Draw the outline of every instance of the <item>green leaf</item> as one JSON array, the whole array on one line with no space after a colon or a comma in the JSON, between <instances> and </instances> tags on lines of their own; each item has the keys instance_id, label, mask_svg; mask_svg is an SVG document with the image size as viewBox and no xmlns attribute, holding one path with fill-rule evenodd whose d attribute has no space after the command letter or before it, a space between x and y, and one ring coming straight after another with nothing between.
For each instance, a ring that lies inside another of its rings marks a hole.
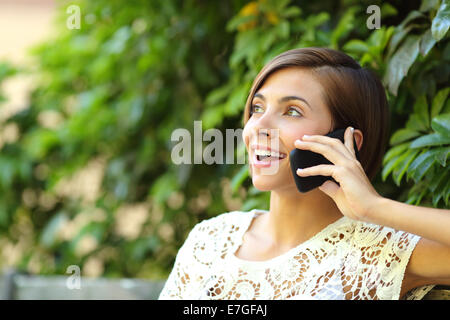
<instances>
[{"instance_id":1,"label":"green leaf","mask_svg":"<svg viewBox=\"0 0 450 320\"><path fill-rule=\"evenodd\" d=\"M442 108L443 107L448 95L450 92L450 87L449 87L438 91L438 92L434 98L432 103L431 112L431 118L433 118L439 114Z\"/></svg>"},{"instance_id":2,"label":"green leaf","mask_svg":"<svg viewBox=\"0 0 450 320\"><path fill-rule=\"evenodd\" d=\"M450 26L450 0L442 0L442 2L438 10L436 15L433 20L432 23L431 29L433 38L438 41L439 41L444 37L448 30Z\"/></svg>"},{"instance_id":3,"label":"green leaf","mask_svg":"<svg viewBox=\"0 0 450 320\"><path fill-rule=\"evenodd\" d=\"M290 30L290 26L288 22L286 21L281 21L283 22L278 23L275 28L278 35L280 39L285 39L289 37Z\"/></svg>"},{"instance_id":4,"label":"green leaf","mask_svg":"<svg viewBox=\"0 0 450 320\"><path fill-rule=\"evenodd\" d=\"M433 118L431 126L435 132L447 137L450 138L450 113L446 114L442 114L434 118Z\"/></svg>"},{"instance_id":5,"label":"green leaf","mask_svg":"<svg viewBox=\"0 0 450 320\"><path fill-rule=\"evenodd\" d=\"M438 170L438 172L434 174L428 186L430 191L434 193L437 189L439 185L442 181L447 181L448 177L448 174L441 174Z\"/></svg>"},{"instance_id":6,"label":"green leaf","mask_svg":"<svg viewBox=\"0 0 450 320\"><path fill-rule=\"evenodd\" d=\"M301 8L293 6L287 8L281 13L283 18L292 18L300 15L302 11L301 12Z\"/></svg>"},{"instance_id":7,"label":"green leaf","mask_svg":"<svg viewBox=\"0 0 450 320\"><path fill-rule=\"evenodd\" d=\"M288 0L277 0L279 1L274 1L272 2L274 6L273 8L277 11L281 11L286 9L284 8L292 1ZM270 8L269 6L265 7L264 5L267 3L265 1L261 1L261 7L264 8ZM267 2L268 5L271 2Z\"/></svg>"},{"instance_id":8,"label":"green leaf","mask_svg":"<svg viewBox=\"0 0 450 320\"><path fill-rule=\"evenodd\" d=\"M403 20L399 26L399 27L403 27L411 21L421 17L425 17L425 15L421 12L416 10L412 10L410 13L408 13L407 17Z\"/></svg>"},{"instance_id":9,"label":"green leaf","mask_svg":"<svg viewBox=\"0 0 450 320\"><path fill-rule=\"evenodd\" d=\"M169 197L177 188L177 179L173 176L171 172L169 172L162 175L155 181L151 187L150 191L150 195L156 202L161 204L165 202Z\"/></svg>"},{"instance_id":10,"label":"green leaf","mask_svg":"<svg viewBox=\"0 0 450 320\"><path fill-rule=\"evenodd\" d=\"M364 53L368 51L369 49L369 47L366 42L363 41L358 39L354 39L349 41L343 46L343 50L356 53Z\"/></svg>"},{"instance_id":11,"label":"green leaf","mask_svg":"<svg viewBox=\"0 0 450 320\"><path fill-rule=\"evenodd\" d=\"M231 32L237 30L237 28L241 25L252 21L256 19L256 16L254 15L243 16L241 15L237 15L231 19L227 24L226 27L226 31Z\"/></svg>"},{"instance_id":12,"label":"green leaf","mask_svg":"<svg viewBox=\"0 0 450 320\"><path fill-rule=\"evenodd\" d=\"M250 198L244 202L242 206L241 210L246 211L247 211L251 210L255 208L259 208L260 204L261 201L257 199L251 198Z\"/></svg>"},{"instance_id":13,"label":"green leaf","mask_svg":"<svg viewBox=\"0 0 450 320\"><path fill-rule=\"evenodd\" d=\"M59 213L52 217L49 222L48 221L46 225L42 231L41 235L40 240L41 245L48 248L52 246L56 241L58 232L65 222L66 223L68 220L68 216L64 213Z\"/></svg>"},{"instance_id":14,"label":"green leaf","mask_svg":"<svg viewBox=\"0 0 450 320\"><path fill-rule=\"evenodd\" d=\"M443 179L439 181L439 183L435 189L433 197L433 205L436 206L437 206L439 200L444 196L445 196L446 190L448 191L447 187L448 189L450 179L448 179L449 175L443 174L443 176L446 176L446 179Z\"/></svg>"},{"instance_id":15,"label":"green leaf","mask_svg":"<svg viewBox=\"0 0 450 320\"><path fill-rule=\"evenodd\" d=\"M406 127L412 130L414 130L426 132L429 130L429 125L418 115L420 114L413 113L409 118L406 124Z\"/></svg>"},{"instance_id":16,"label":"green leaf","mask_svg":"<svg viewBox=\"0 0 450 320\"><path fill-rule=\"evenodd\" d=\"M410 148L420 148L424 147L442 145L446 144L450 144L450 137L442 136L441 134L437 133L432 133L434 134L429 134L418 138L413 141L410 146Z\"/></svg>"},{"instance_id":17,"label":"green leaf","mask_svg":"<svg viewBox=\"0 0 450 320\"><path fill-rule=\"evenodd\" d=\"M56 132L48 129L39 128L32 131L25 137L23 142L24 148L29 156L34 159L42 159L46 156L48 151L55 146L61 141Z\"/></svg>"},{"instance_id":18,"label":"green leaf","mask_svg":"<svg viewBox=\"0 0 450 320\"><path fill-rule=\"evenodd\" d=\"M435 45L436 41L432 36L431 30L429 28L422 36L420 41L419 50L422 56L426 56L433 47Z\"/></svg>"},{"instance_id":19,"label":"green leaf","mask_svg":"<svg viewBox=\"0 0 450 320\"><path fill-rule=\"evenodd\" d=\"M261 43L261 37L257 29L251 29L244 32L240 32L236 37L235 44L235 49L231 55L229 59L229 63L231 68L236 68L242 60L250 56L253 56L258 53L259 49L258 43Z\"/></svg>"},{"instance_id":20,"label":"green leaf","mask_svg":"<svg viewBox=\"0 0 450 320\"><path fill-rule=\"evenodd\" d=\"M211 107L225 100L226 98L230 93L233 88L232 86L233 82L230 82L230 83L215 89L209 92L208 96L206 97L205 104L207 107L211 106Z\"/></svg>"},{"instance_id":21,"label":"green leaf","mask_svg":"<svg viewBox=\"0 0 450 320\"><path fill-rule=\"evenodd\" d=\"M390 58L397 49L398 46L407 34L412 30L413 26L409 26L405 28L398 26L397 26L391 38L390 43L388 47L388 52L387 57Z\"/></svg>"},{"instance_id":22,"label":"green leaf","mask_svg":"<svg viewBox=\"0 0 450 320\"><path fill-rule=\"evenodd\" d=\"M389 27L388 27L384 33L384 36L381 43L380 44L380 49L383 50L387 47L386 46L393 35L395 31L395 27L391 26Z\"/></svg>"},{"instance_id":23,"label":"green leaf","mask_svg":"<svg viewBox=\"0 0 450 320\"><path fill-rule=\"evenodd\" d=\"M241 168L234 176L231 181L231 188L233 193L237 192L238 189L249 175L249 172L247 164L241 167Z\"/></svg>"},{"instance_id":24,"label":"green leaf","mask_svg":"<svg viewBox=\"0 0 450 320\"><path fill-rule=\"evenodd\" d=\"M11 76L15 74L18 70L13 67L9 64L5 62L0 62L0 82L4 80L6 78Z\"/></svg>"},{"instance_id":25,"label":"green leaf","mask_svg":"<svg viewBox=\"0 0 450 320\"><path fill-rule=\"evenodd\" d=\"M407 150L410 144L411 143L408 142L401 144L394 147L389 150L388 151L385 155L383 159L383 164L385 164L389 162L390 160L404 152L406 150Z\"/></svg>"},{"instance_id":26,"label":"green leaf","mask_svg":"<svg viewBox=\"0 0 450 320\"><path fill-rule=\"evenodd\" d=\"M339 40L344 37L354 28L354 24L356 8L354 7L350 7L339 21L338 25L334 28L331 34L331 39L330 37L331 42L330 44L332 48L337 49Z\"/></svg>"},{"instance_id":27,"label":"green leaf","mask_svg":"<svg viewBox=\"0 0 450 320\"><path fill-rule=\"evenodd\" d=\"M422 12L426 12L432 9L437 7L439 3L439 0L422 0L422 2L419 10Z\"/></svg>"},{"instance_id":28,"label":"green leaf","mask_svg":"<svg viewBox=\"0 0 450 320\"><path fill-rule=\"evenodd\" d=\"M391 172L392 171L397 168L399 163L400 163L410 154L411 150L410 148L409 150L408 150L398 157L394 157L383 167L382 174L382 180L385 181L387 177Z\"/></svg>"},{"instance_id":29,"label":"green leaf","mask_svg":"<svg viewBox=\"0 0 450 320\"><path fill-rule=\"evenodd\" d=\"M414 113L418 116L418 120L422 123L421 128L429 129L429 121L428 104L425 95L421 95L415 102L413 107Z\"/></svg>"},{"instance_id":30,"label":"green leaf","mask_svg":"<svg viewBox=\"0 0 450 320\"><path fill-rule=\"evenodd\" d=\"M400 157L401 160L396 166L393 173L394 179L394 181L398 187L399 186L402 178L403 176L406 172L408 168L410 163L414 160L415 156L421 151L419 150L412 150L410 149L404 156Z\"/></svg>"},{"instance_id":31,"label":"green leaf","mask_svg":"<svg viewBox=\"0 0 450 320\"><path fill-rule=\"evenodd\" d=\"M442 197L444 192L438 192L434 194L433 195L432 203L435 207L437 206L439 201Z\"/></svg>"},{"instance_id":32,"label":"green leaf","mask_svg":"<svg viewBox=\"0 0 450 320\"><path fill-rule=\"evenodd\" d=\"M427 189L425 188L423 188L420 193L420 194L417 195L415 201L412 203L410 204L415 205L420 205L421 200L425 195L427 193Z\"/></svg>"},{"instance_id":33,"label":"green leaf","mask_svg":"<svg viewBox=\"0 0 450 320\"><path fill-rule=\"evenodd\" d=\"M450 99L448 99L445 104L445 105L442 110L442 113L450 113Z\"/></svg>"},{"instance_id":34,"label":"green leaf","mask_svg":"<svg viewBox=\"0 0 450 320\"><path fill-rule=\"evenodd\" d=\"M390 140L390 144L393 145L399 144L400 143L412 139L410 138L414 138L420 135L421 134L417 131L407 128L402 128L404 129L397 130L392 136Z\"/></svg>"},{"instance_id":35,"label":"green leaf","mask_svg":"<svg viewBox=\"0 0 450 320\"><path fill-rule=\"evenodd\" d=\"M388 3L383 3L381 9L381 15L383 18L391 16L396 16L398 12L397 9Z\"/></svg>"},{"instance_id":36,"label":"green leaf","mask_svg":"<svg viewBox=\"0 0 450 320\"><path fill-rule=\"evenodd\" d=\"M447 183L444 189L443 189L445 193L445 194L444 197L445 195L444 202L445 200L445 205L448 206L448 203L450 195L450 179L448 179Z\"/></svg>"},{"instance_id":37,"label":"green leaf","mask_svg":"<svg viewBox=\"0 0 450 320\"><path fill-rule=\"evenodd\" d=\"M242 108L245 106L246 98L250 89L251 84L249 83L243 83L242 85L234 90L229 97L227 102L225 104L225 109L224 111L225 115L234 115L242 111Z\"/></svg>"},{"instance_id":38,"label":"green leaf","mask_svg":"<svg viewBox=\"0 0 450 320\"><path fill-rule=\"evenodd\" d=\"M436 150L427 150L415 159L411 164L408 169L408 176L411 176L414 180L417 183L423 176L431 167L434 163L435 159Z\"/></svg>"},{"instance_id":39,"label":"green leaf","mask_svg":"<svg viewBox=\"0 0 450 320\"><path fill-rule=\"evenodd\" d=\"M404 43L394 55L391 59L388 64L387 71L383 80L387 84L389 91L395 95L397 95L398 88L400 84L403 79L407 74L409 69L416 59L418 55L419 51L420 36L411 35L406 38Z\"/></svg>"},{"instance_id":40,"label":"green leaf","mask_svg":"<svg viewBox=\"0 0 450 320\"><path fill-rule=\"evenodd\" d=\"M371 34L369 38L367 39L367 43L370 45L371 49L377 49L381 46L384 39L384 35L386 31L385 27L377 30L371 32Z\"/></svg>"},{"instance_id":41,"label":"green leaf","mask_svg":"<svg viewBox=\"0 0 450 320\"><path fill-rule=\"evenodd\" d=\"M9 158L1 157L0 158L0 186L3 186L4 189L8 189L13 186L10 186L13 182L15 174L14 165L14 160Z\"/></svg>"},{"instance_id":42,"label":"green leaf","mask_svg":"<svg viewBox=\"0 0 450 320\"><path fill-rule=\"evenodd\" d=\"M437 149L437 154L435 155L435 159L443 166L444 166L445 168L447 159L450 153L450 148L448 147L442 147Z\"/></svg>"},{"instance_id":43,"label":"green leaf","mask_svg":"<svg viewBox=\"0 0 450 320\"><path fill-rule=\"evenodd\" d=\"M205 110L201 116L201 118L202 124L204 129L214 128L215 126L219 124L223 121L224 113L224 109L226 104L224 103L225 104L218 105L214 107L210 107Z\"/></svg>"}]
</instances>

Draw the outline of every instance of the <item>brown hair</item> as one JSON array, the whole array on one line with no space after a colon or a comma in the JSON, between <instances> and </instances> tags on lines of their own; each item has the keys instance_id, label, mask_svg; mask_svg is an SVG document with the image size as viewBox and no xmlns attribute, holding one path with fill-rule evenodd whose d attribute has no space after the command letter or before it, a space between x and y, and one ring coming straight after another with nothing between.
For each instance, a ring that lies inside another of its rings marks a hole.
<instances>
[{"instance_id":1,"label":"brown hair","mask_svg":"<svg viewBox=\"0 0 450 320\"><path fill-rule=\"evenodd\" d=\"M267 63L255 78L246 102L243 121L245 126L250 117L251 105L254 95L272 73L278 70L291 67L302 67L312 71L323 88L323 98L331 113L333 124L332 130L351 126L362 131L364 139L363 144L359 152L361 164L369 178L373 179L381 166L383 156L388 139L389 127L389 111L384 87L376 75L368 69L363 68L351 57L341 52L326 48L316 48L312 47L289 50L280 54Z\"/></svg>"}]
</instances>

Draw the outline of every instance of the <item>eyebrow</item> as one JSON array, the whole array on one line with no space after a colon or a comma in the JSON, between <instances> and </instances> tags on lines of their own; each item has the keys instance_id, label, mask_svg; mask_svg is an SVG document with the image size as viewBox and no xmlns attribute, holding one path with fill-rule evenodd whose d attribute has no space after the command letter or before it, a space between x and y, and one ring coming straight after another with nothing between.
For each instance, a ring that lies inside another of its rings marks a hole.
<instances>
[{"instance_id":1,"label":"eyebrow","mask_svg":"<svg viewBox=\"0 0 450 320\"><path fill-rule=\"evenodd\" d=\"M278 103L281 103L292 100L299 100L307 104L307 105L312 111L312 108L308 102L307 101L307 100L301 97L295 96L286 96L279 99ZM265 97L261 94L259 93L257 93L253 96L256 97L261 98L264 102L266 101Z\"/></svg>"}]
</instances>

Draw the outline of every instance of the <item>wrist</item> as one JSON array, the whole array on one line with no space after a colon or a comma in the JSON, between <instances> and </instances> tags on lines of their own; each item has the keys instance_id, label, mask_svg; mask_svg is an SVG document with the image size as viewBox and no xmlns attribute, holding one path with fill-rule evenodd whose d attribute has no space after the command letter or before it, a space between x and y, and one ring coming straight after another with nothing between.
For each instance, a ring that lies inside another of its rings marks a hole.
<instances>
[{"instance_id":1,"label":"wrist","mask_svg":"<svg viewBox=\"0 0 450 320\"><path fill-rule=\"evenodd\" d=\"M385 208L389 199L383 197L379 195L376 195L370 202L369 200L369 205L364 216L365 218L365 222L376 224L380 224L382 219L381 214L387 211L383 208Z\"/></svg>"}]
</instances>

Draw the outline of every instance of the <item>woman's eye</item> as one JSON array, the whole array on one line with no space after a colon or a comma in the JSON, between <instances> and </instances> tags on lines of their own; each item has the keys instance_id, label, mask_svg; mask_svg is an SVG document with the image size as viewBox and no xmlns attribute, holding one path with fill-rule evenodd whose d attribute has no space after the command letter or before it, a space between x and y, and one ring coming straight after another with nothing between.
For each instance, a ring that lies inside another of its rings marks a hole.
<instances>
[{"instance_id":1,"label":"woman's eye","mask_svg":"<svg viewBox=\"0 0 450 320\"><path fill-rule=\"evenodd\" d=\"M251 108L251 114L255 113L259 113L258 109L259 109L263 110L261 106L257 105L252 105ZM295 113L293 114L290 115L293 115L298 117L303 115L297 110L294 108L292 107L287 111L288 113L292 111ZM296 115L295 114L296 112L298 114Z\"/></svg>"},{"instance_id":2,"label":"woman's eye","mask_svg":"<svg viewBox=\"0 0 450 320\"><path fill-rule=\"evenodd\" d=\"M251 109L251 113L255 113L258 108L262 109L261 106L257 105L252 105Z\"/></svg>"},{"instance_id":3,"label":"woman's eye","mask_svg":"<svg viewBox=\"0 0 450 320\"><path fill-rule=\"evenodd\" d=\"M293 108L288 108L290 109L286 112L290 113L289 115L299 117L303 116L302 115L297 109ZM294 113L291 113L292 111Z\"/></svg>"}]
</instances>

